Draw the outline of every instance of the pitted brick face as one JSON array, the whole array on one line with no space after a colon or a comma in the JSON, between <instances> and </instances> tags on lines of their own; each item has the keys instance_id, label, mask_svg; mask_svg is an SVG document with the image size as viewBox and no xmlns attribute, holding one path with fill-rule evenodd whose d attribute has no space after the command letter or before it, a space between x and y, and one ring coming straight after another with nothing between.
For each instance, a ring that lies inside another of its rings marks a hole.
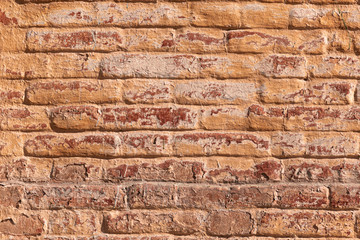
<instances>
[{"instance_id":1,"label":"pitted brick face","mask_svg":"<svg viewBox=\"0 0 360 240\"><path fill-rule=\"evenodd\" d=\"M218 240L331 239L360 238L360 105L360 2L356 0L160 0L0 0L0 240Z\"/></svg>"}]
</instances>

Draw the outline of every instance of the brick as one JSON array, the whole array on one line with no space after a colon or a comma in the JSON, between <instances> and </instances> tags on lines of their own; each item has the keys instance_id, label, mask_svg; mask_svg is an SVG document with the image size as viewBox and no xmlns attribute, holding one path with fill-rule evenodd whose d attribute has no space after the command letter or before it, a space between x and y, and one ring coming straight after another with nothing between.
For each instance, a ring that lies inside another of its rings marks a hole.
<instances>
[{"instance_id":1,"label":"brick","mask_svg":"<svg viewBox=\"0 0 360 240\"><path fill-rule=\"evenodd\" d=\"M298 185L294 186L288 185L283 185L285 186L280 186L276 188L276 201L274 205L280 208L297 208L318 209L323 209L329 207L328 190L326 187L318 186Z\"/></svg>"},{"instance_id":2,"label":"brick","mask_svg":"<svg viewBox=\"0 0 360 240\"><path fill-rule=\"evenodd\" d=\"M106 130L146 129L163 130L174 130L193 129L197 128L198 123L199 113L197 109L182 107L171 106L167 107L133 107L121 106L113 107L109 106L101 109L101 116L100 127Z\"/></svg>"},{"instance_id":3,"label":"brick","mask_svg":"<svg viewBox=\"0 0 360 240\"><path fill-rule=\"evenodd\" d=\"M96 3L96 10L102 13L97 16L97 24L104 25L119 26L126 27L149 26L157 27L162 26L184 26L188 24L190 19L186 3L159 3L154 4L152 3L120 3L116 4L112 3Z\"/></svg>"},{"instance_id":4,"label":"brick","mask_svg":"<svg viewBox=\"0 0 360 240\"><path fill-rule=\"evenodd\" d=\"M205 170L204 178L206 182L213 183L253 183L274 182L280 180L280 175L282 167L279 161L272 159L247 159L231 157L221 158L217 157L215 158L210 158L207 162Z\"/></svg>"},{"instance_id":5,"label":"brick","mask_svg":"<svg viewBox=\"0 0 360 240\"><path fill-rule=\"evenodd\" d=\"M50 209L54 210L66 208L67 209L94 209L98 210L115 209L121 209L125 207L125 190L120 186L104 186L89 185L85 186L30 186L25 188L25 196L24 198L31 209Z\"/></svg>"},{"instance_id":6,"label":"brick","mask_svg":"<svg viewBox=\"0 0 360 240\"><path fill-rule=\"evenodd\" d=\"M176 47L176 51L179 52L204 53L212 53L225 52L225 35L223 31L215 29L191 29L187 28L185 29L181 29L176 32L176 38L174 42Z\"/></svg>"},{"instance_id":7,"label":"brick","mask_svg":"<svg viewBox=\"0 0 360 240\"><path fill-rule=\"evenodd\" d=\"M217 236L245 236L249 235L252 230L253 226L253 221L251 217L250 213L242 211L212 211L206 220L207 224L206 228L208 235Z\"/></svg>"},{"instance_id":8,"label":"brick","mask_svg":"<svg viewBox=\"0 0 360 240\"><path fill-rule=\"evenodd\" d=\"M70 183L79 182L95 182L100 181L102 172L101 162L96 159L78 158L60 158L55 160L52 167L51 176L51 180L55 182L72 182Z\"/></svg>"},{"instance_id":9,"label":"brick","mask_svg":"<svg viewBox=\"0 0 360 240\"><path fill-rule=\"evenodd\" d=\"M239 28L242 24L241 11L241 6L235 3L217 2L210 4L205 4L198 2L191 2L190 5L192 19L191 20L191 25L199 27L205 27L209 26L214 27ZM229 16L224 19L224 15Z\"/></svg>"},{"instance_id":10,"label":"brick","mask_svg":"<svg viewBox=\"0 0 360 240\"><path fill-rule=\"evenodd\" d=\"M165 159L156 162L152 161L135 161L133 160L126 163L122 160L109 160L105 162L103 166L104 170L104 180L116 182L126 180L137 180L156 181L179 182L193 182L200 181L202 177L205 172L204 167L204 163L197 161L188 160L184 160L180 161L175 159Z\"/></svg>"},{"instance_id":11,"label":"brick","mask_svg":"<svg viewBox=\"0 0 360 240\"><path fill-rule=\"evenodd\" d=\"M360 65L359 60L357 56L349 55L341 55L343 56L335 55L321 56L309 58L309 68L312 76L317 77L323 77L327 78L331 77L350 78L359 78L360 74Z\"/></svg>"},{"instance_id":12,"label":"brick","mask_svg":"<svg viewBox=\"0 0 360 240\"><path fill-rule=\"evenodd\" d=\"M177 187L169 185L165 185L153 184L145 183L147 184L138 184L128 187L127 192L128 197L127 201L131 209L153 209L170 208L174 208L178 205L176 205L177 192L176 194Z\"/></svg>"},{"instance_id":13,"label":"brick","mask_svg":"<svg viewBox=\"0 0 360 240\"><path fill-rule=\"evenodd\" d=\"M307 75L306 64L306 60L303 56L285 55L270 55L262 58L260 62L256 64L256 69L263 75L267 77L282 78L305 78Z\"/></svg>"},{"instance_id":14,"label":"brick","mask_svg":"<svg viewBox=\"0 0 360 240\"><path fill-rule=\"evenodd\" d=\"M21 52L25 51L25 46L26 46L25 42L26 36L26 32L24 29L20 29L11 27L11 28L3 26L1 26L1 21L5 21L7 24L7 21L10 25L14 20L6 20L6 16L2 15L2 20L0 20L0 33L2 37L1 36L0 43L0 50L3 52ZM0 14L4 14L2 11ZM13 40L16 39L16 41Z\"/></svg>"},{"instance_id":15,"label":"brick","mask_svg":"<svg viewBox=\"0 0 360 240\"><path fill-rule=\"evenodd\" d=\"M119 30L112 30L76 29L72 30L52 29L33 29L27 32L27 49L32 52L47 52L70 51L116 51L124 48L125 42L124 33Z\"/></svg>"},{"instance_id":16,"label":"brick","mask_svg":"<svg viewBox=\"0 0 360 240\"><path fill-rule=\"evenodd\" d=\"M317 133L307 134L307 138L306 155L316 157L326 156L334 156L338 157L345 156L357 156L359 149L359 143L358 136L353 134L333 134Z\"/></svg>"},{"instance_id":17,"label":"brick","mask_svg":"<svg viewBox=\"0 0 360 240\"><path fill-rule=\"evenodd\" d=\"M133 104L140 103L146 103L144 104L150 103L173 102L172 95L172 82L165 80L141 80L135 79L137 80L126 80L124 83L124 100L129 103Z\"/></svg>"},{"instance_id":18,"label":"brick","mask_svg":"<svg viewBox=\"0 0 360 240\"><path fill-rule=\"evenodd\" d=\"M174 139L174 153L179 156L208 156L212 155L253 156L268 156L270 152L269 139L266 134L232 133L221 133L213 132L211 133L199 132L197 133L193 133L177 134Z\"/></svg>"},{"instance_id":19,"label":"brick","mask_svg":"<svg viewBox=\"0 0 360 240\"><path fill-rule=\"evenodd\" d=\"M99 156L104 157L109 157L119 155L120 151L119 144L120 146L120 139L117 135L101 134L88 134L84 135L78 134L66 134L60 135L49 134L45 135L39 135L28 139L25 143L25 154L31 156L47 157L76 156L82 157L86 156L93 157Z\"/></svg>"},{"instance_id":20,"label":"brick","mask_svg":"<svg viewBox=\"0 0 360 240\"><path fill-rule=\"evenodd\" d=\"M171 155L173 150L172 145L172 136L167 133L147 133L137 132L135 133L128 133L123 136L123 145L122 149L124 156L133 156L131 157L140 156L147 156L145 157L154 156L166 156Z\"/></svg>"},{"instance_id":21,"label":"brick","mask_svg":"<svg viewBox=\"0 0 360 240\"><path fill-rule=\"evenodd\" d=\"M264 106L266 107L259 105L251 105L248 109L248 118L249 120L250 128L256 130L282 130L284 127L284 120L286 113L286 108L282 107L274 106Z\"/></svg>"},{"instance_id":22,"label":"brick","mask_svg":"<svg viewBox=\"0 0 360 240\"><path fill-rule=\"evenodd\" d=\"M241 16L242 20L242 27L247 28L287 28L289 23L289 9L287 5L281 4L273 4L251 3L245 3L241 6L242 14Z\"/></svg>"},{"instance_id":23,"label":"brick","mask_svg":"<svg viewBox=\"0 0 360 240\"><path fill-rule=\"evenodd\" d=\"M24 142L24 136L16 133L1 131L0 134L0 156L23 156L24 154L23 146Z\"/></svg>"},{"instance_id":24,"label":"brick","mask_svg":"<svg viewBox=\"0 0 360 240\"><path fill-rule=\"evenodd\" d=\"M357 118L358 113L359 109L355 107L349 108L327 107L328 108L314 106L310 107L289 107L287 111L287 116L285 122L285 126L287 130L295 131L298 130L316 130L327 131L331 130L346 131L357 131L359 128Z\"/></svg>"},{"instance_id":25,"label":"brick","mask_svg":"<svg viewBox=\"0 0 360 240\"><path fill-rule=\"evenodd\" d=\"M0 22L0 26L1 28L5 27L7 28L15 26L18 26L19 22L18 15L18 8L15 2L9 0L5 0L1 2L0 7L0 17L1 15Z\"/></svg>"},{"instance_id":26,"label":"brick","mask_svg":"<svg viewBox=\"0 0 360 240\"><path fill-rule=\"evenodd\" d=\"M150 233L154 232L161 233L168 233L176 235L189 235L201 231L203 226L204 215L200 212L186 211L161 212L157 211L128 211L124 212L111 212L104 215L103 232L114 234L121 234Z\"/></svg>"},{"instance_id":27,"label":"brick","mask_svg":"<svg viewBox=\"0 0 360 240\"><path fill-rule=\"evenodd\" d=\"M263 211L259 213L258 229L258 234L263 235L285 237L354 237L354 218L351 212L336 212L314 211L289 211L275 210L267 211Z\"/></svg>"},{"instance_id":28,"label":"brick","mask_svg":"<svg viewBox=\"0 0 360 240\"><path fill-rule=\"evenodd\" d=\"M80 53L76 54L70 53L68 54L64 53L60 53L48 55L40 53L38 54L13 54L11 55L3 54L0 59L2 63L0 66L0 78L18 79L53 78L63 78L86 77L97 77L99 74L99 64L97 59L97 55L91 54L84 54Z\"/></svg>"},{"instance_id":29,"label":"brick","mask_svg":"<svg viewBox=\"0 0 360 240\"><path fill-rule=\"evenodd\" d=\"M292 156L301 156L305 154L306 140L304 134L300 133L283 132L273 133L271 140L271 152L273 156L283 156L287 157Z\"/></svg>"},{"instance_id":30,"label":"brick","mask_svg":"<svg viewBox=\"0 0 360 240\"><path fill-rule=\"evenodd\" d=\"M332 6L318 6L305 5L303 6L296 6L291 8L289 12L289 25L294 28L336 28L342 26L341 18L337 13L337 8Z\"/></svg>"},{"instance_id":31,"label":"brick","mask_svg":"<svg viewBox=\"0 0 360 240\"><path fill-rule=\"evenodd\" d=\"M287 30L237 30L235 31L231 31L227 33L228 47L228 52L249 53L267 53L271 52L284 53L296 53L319 54L323 53L326 49L326 36L320 31L299 31L295 30L291 31Z\"/></svg>"},{"instance_id":32,"label":"brick","mask_svg":"<svg viewBox=\"0 0 360 240\"><path fill-rule=\"evenodd\" d=\"M0 158L0 181L11 181L34 182L44 182L50 180L50 175L52 168L52 159L40 159L32 158L19 157L15 158Z\"/></svg>"},{"instance_id":33,"label":"brick","mask_svg":"<svg viewBox=\"0 0 360 240\"><path fill-rule=\"evenodd\" d=\"M335 105L350 104L354 102L354 95L356 83L348 80L344 81L340 80L319 80L306 82L304 81L291 79L287 80L283 79L277 80L272 79L271 81L264 81L261 86L261 100L267 103L295 103L318 104L333 104Z\"/></svg>"},{"instance_id":34,"label":"brick","mask_svg":"<svg viewBox=\"0 0 360 240\"><path fill-rule=\"evenodd\" d=\"M354 44L354 40L356 39L356 34L352 34L355 32L349 32L345 30L337 30L339 31L334 31L328 32L328 37L327 35L328 41L328 51L333 52L339 52L350 53L354 52L354 49L356 45L356 41Z\"/></svg>"},{"instance_id":35,"label":"brick","mask_svg":"<svg viewBox=\"0 0 360 240\"><path fill-rule=\"evenodd\" d=\"M41 131L50 129L50 125L46 111L44 108L30 107L22 108L14 107L9 108L0 108L0 127L2 130L31 131Z\"/></svg>"},{"instance_id":36,"label":"brick","mask_svg":"<svg viewBox=\"0 0 360 240\"><path fill-rule=\"evenodd\" d=\"M228 81L224 82L216 81L210 81L200 81L182 82L176 83L175 88L175 97L177 102L183 104L189 104L204 105L213 104L217 105L224 104L240 104L257 100L257 86L256 82L252 81L245 81L241 80L237 81Z\"/></svg>"},{"instance_id":37,"label":"brick","mask_svg":"<svg viewBox=\"0 0 360 240\"><path fill-rule=\"evenodd\" d=\"M247 107L236 108L232 107L231 108L223 106L225 107L215 107L207 108L202 110L201 119L200 123L203 128L211 130L245 130L249 128L249 125L247 116L248 114Z\"/></svg>"},{"instance_id":38,"label":"brick","mask_svg":"<svg viewBox=\"0 0 360 240\"><path fill-rule=\"evenodd\" d=\"M83 235L93 235L99 229L100 225L98 217L95 213L87 210L83 211L73 210L74 211L66 210L60 210L56 211L52 211L49 215L47 233L50 235L62 235L60 234L69 235L74 235L80 233Z\"/></svg>"},{"instance_id":39,"label":"brick","mask_svg":"<svg viewBox=\"0 0 360 240\"><path fill-rule=\"evenodd\" d=\"M4 81L1 82L0 91L0 103L3 104L19 104L23 103L24 99L25 86L24 82L14 80L10 82Z\"/></svg>"},{"instance_id":40,"label":"brick","mask_svg":"<svg viewBox=\"0 0 360 240\"><path fill-rule=\"evenodd\" d=\"M207 210L212 209L221 209L225 207L226 202L229 195L229 188L225 187L211 186L177 186L177 193L176 197L177 207L188 209L193 209L191 208Z\"/></svg>"},{"instance_id":41,"label":"brick","mask_svg":"<svg viewBox=\"0 0 360 240\"><path fill-rule=\"evenodd\" d=\"M274 195L274 189L271 187L266 187L256 186L250 187L244 186L246 187L235 186L237 187L231 187L230 193L227 197L226 202L226 208L229 209L256 208L254 207L270 207L273 205Z\"/></svg>"},{"instance_id":42,"label":"brick","mask_svg":"<svg viewBox=\"0 0 360 240\"><path fill-rule=\"evenodd\" d=\"M125 37L124 48L128 51L156 52L174 52L176 45L175 39L176 31L172 29L164 28L166 29L161 29L125 29L124 32Z\"/></svg>"},{"instance_id":43,"label":"brick","mask_svg":"<svg viewBox=\"0 0 360 240\"><path fill-rule=\"evenodd\" d=\"M44 232L45 222L43 218L39 214L16 210L9 208L2 208L0 211L0 234L3 234L19 236L35 236L40 235Z\"/></svg>"},{"instance_id":44,"label":"brick","mask_svg":"<svg viewBox=\"0 0 360 240\"><path fill-rule=\"evenodd\" d=\"M330 187L330 199L331 207L337 209L357 209L359 208L360 200L359 196L360 190L359 186L355 185L347 186L349 185L335 185Z\"/></svg>"},{"instance_id":45,"label":"brick","mask_svg":"<svg viewBox=\"0 0 360 240\"><path fill-rule=\"evenodd\" d=\"M297 182L343 182L348 183L357 182L359 178L359 161L355 159L308 159L310 160L302 159L298 159L290 161L286 160L284 162L284 176L288 181Z\"/></svg>"},{"instance_id":46,"label":"brick","mask_svg":"<svg viewBox=\"0 0 360 240\"><path fill-rule=\"evenodd\" d=\"M89 103L113 103L122 101L121 92L122 87L121 82L114 80L91 81L81 80L76 80L58 81L47 81L31 82L28 88L26 88L26 101L31 104L49 105L54 104L76 103L80 103L84 102Z\"/></svg>"},{"instance_id":47,"label":"brick","mask_svg":"<svg viewBox=\"0 0 360 240\"><path fill-rule=\"evenodd\" d=\"M0 203L2 207L17 208L19 208L22 203L24 192L24 188L21 186L1 186L0 189Z\"/></svg>"},{"instance_id":48,"label":"brick","mask_svg":"<svg viewBox=\"0 0 360 240\"><path fill-rule=\"evenodd\" d=\"M178 54L174 55L168 54L148 54L144 53L140 54L136 53L130 54L124 54L114 54L106 56L101 63L101 71L103 77L112 78L116 77L123 78L141 77L148 78L187 78L196 76L198 73L198 63L196 58L191 55L182 55Z\"/></svg>"},{"instance_id":49,"label":"brick","mask_svg":"<svg viewBox=\"0 0 360 240\"><path fill-rule=\"evenodd\" d=\"M351 4L356 3L356 0L342 0L338 1L332 0L311 0L308 2L315 4L333 4L331 3L336 4Z\"/></svg>"}]
</instances>

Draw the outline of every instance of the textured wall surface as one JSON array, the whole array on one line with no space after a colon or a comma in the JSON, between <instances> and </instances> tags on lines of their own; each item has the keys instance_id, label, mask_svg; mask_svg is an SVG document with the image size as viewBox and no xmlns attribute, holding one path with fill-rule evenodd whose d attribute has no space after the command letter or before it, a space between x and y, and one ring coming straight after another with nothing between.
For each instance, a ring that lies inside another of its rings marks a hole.
<instances>
[{"instance_id":1,"label":"textured wall surface","mask_svg":"<svg viewBox=\"0 0 360 240\"><path fill-rule=\"evenodd\" d=\"M360 2L353 0L174 1L147 0L0 0L0 240L179 240L252 239L272 240L276 238L360 238L360 105L360 58Z\"/></svg>"}]
</instances>

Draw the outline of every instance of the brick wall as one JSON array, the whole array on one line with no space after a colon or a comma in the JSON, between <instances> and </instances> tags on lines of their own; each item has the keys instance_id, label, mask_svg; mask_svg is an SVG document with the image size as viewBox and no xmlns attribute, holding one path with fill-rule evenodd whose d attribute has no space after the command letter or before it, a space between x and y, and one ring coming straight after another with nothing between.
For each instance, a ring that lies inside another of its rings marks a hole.
<instances>
[{"instance_id":1,"label":"brick wall","mask_svg":"<svg viewBox=\"0 0 360 240\"><path fill-rule=\"evenodd\" d=\"M360 2L349 0L170 1L152 0L0 0L0 240L137 240L254 239L271 240L275 238L360 238L360 172L359 147L360 115L358 83L360 76Z\"/></svg>"}]
</instances>

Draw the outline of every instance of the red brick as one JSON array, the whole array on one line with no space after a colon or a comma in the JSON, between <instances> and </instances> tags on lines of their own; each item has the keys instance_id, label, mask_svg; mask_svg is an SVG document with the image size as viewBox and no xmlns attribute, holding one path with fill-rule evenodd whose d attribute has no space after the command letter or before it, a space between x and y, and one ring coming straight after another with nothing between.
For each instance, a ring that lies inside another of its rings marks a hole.
<instances>
[{"instance_id":1,"label":"red brick","mask_svg":"<svg viewBox=\"0 0 360 240\"><path fill-rule=\"evenodd\" d=\"M172 154L172 136L166 133L145 133L138 132L134 133L130 133L124 134L123 139L123 145L122 149L123 155L128 157L143 156L149 157L152 156L168 156Z\"/></svg>"},{"instance_id":2,"label":"red brick","mask_svg":"<svg viewBox=\"0 0 360 240\"><path fill-rule=\"evenodd\" d=\"M115 51L124 48L125 44L124 33L119 30L102 30L84 29L80 30L76 29L72 30L48 29L43 30L33 29L27 33L27 47L30 52L47 52L70 51Z\"/></svg>"},{"instance_id":3,"label":"red brick","mask_svg":"<svg viewBox=\"0 0 360 240\"><path fill-rule=\"evenodd\" d=\"M163 233L168 233L176 235L189 235L201 231L203 227L204 216L201 212L187 211L172 211L171 213L167 212L151 211L128 211L124 212L111 212L104 215L103 232L107 233L116 234L154 233L152 232Z\"/></svg>"},{"instance_id":4,"label":"red brick","mask_svg":"<svg viewBox=\"0 0 360 240\"><path fill-rule=\"evenodd\" d=\"M44 231L44 220L41 216L37 214L33 214L26 212L21 212L8 209L7 210L1 209L0 230L0 234L4 234L22 236L34 236L41 235Z\"/></svg>"},{"instance_id":5,"label":"red brick","mask_svg":"<svg viewBox=\"0 0 360 240\"><path fill-rule=\"evenodd\" d=\"M265 57L256 65L256 69L263 75L267 77L282 78L286 77L291 78L305 78L307 75L306 63L306 59L302 56L286 55L270 55Z\"/></svg>"},{"instance_id":6,"label":"red brick","mask_svg":"<svg viewBox=\"0 0 360 240\"><path fill-rule=\"evenodd\" d=\"M250 128L256 130L282 130L284 127L284 120L286 112L286 110L284 107L272 106L251 105L248 109L248 116Z\"/></svg>"},{"instance_id":7,"label":"red brick","mask_svg":"<svg viewBox=\"0 0 360 240\"><path fill-rule=\"evenodd\" d=\"M250 234L252 230L253 226L253 221L251 217L250 213L242 211L211 211L206 221L207 225L206 228L208 235L217 236L246 236Z\"/></svg>"},{"instance_id":8,"label":"red brick","mask_svg":"<svg viewBox=\"0 0 360 240\"><path fill-rule=\"evenodd\" d=\"M337 212L315 211L306 211L304 210L300 211L268 210L259 213L258 228L257 234L262 235L282 237L354 237L354 218L352 213L348 212Z\"/></svg>"},{"instance_id":9,"label":"red brick","mask_svg":"<svg viewBox=\"0 0 360 240\"><path fill-rule=\"evenodd\" d=\"M171 82L164 80L165 81L159 80L141 80L135 79L137 80L129 80L125 81L124 86L124 100L129 103L133 104L140 103L152 103L171 102L173 101L172 96L172 91L173 93Z\"/></svg>"},{"instance_id":10,"label":"red brick","mask_svg":"<svg viewBox=\"0 0 360 240\"><path fill-rule=\"evenodd\" d=\"M242 81L228 81L224 82L214 81L200 81L182 82L176 83L175 88L175 97L177 102L183 104L190 104L203 105L214 104L218 105L223 104L237 104L244 103L250 101L255 101L257 97L256 90L257 92L257 86L256 82L252 81Z\"/></svg>"},{"instance_id":11,"label":"red brick","mask_svg":"<svg viewBox=\"0 0 360 240\"><path fill-rule=\"evenodd\" d=\"M308 58L309 64L309 68L312 76L317 77L323 77L327 78L331 77L350 78L360 78L360 63L358 57L353 55L326 55L324 56L319 56Z\"/></svg>"},{"instance_id":12,"label":"red brick","mask_svg":"<svg viewBox=\"0 0 360 240\"><path fill-rule=\"evenodd\" d=\"M267 134L232 133L217 133L215 132L211 133L200 132L196 133L176 134L174 141L174 151L176 155L180 156L223 155L230 156L228 155L237 156L268 156L270 153L270 143Z\"/></svg>"},{"instance_id":13,"label":"red brick","mask_svg":"<svg viewBox=\"0 0 360 240\"><path fill-rule=\"evenodd\" d=\"M282 208L299 208L316 209L320 209L329 208L328 191L327 187L317 186L310 186L306 185L302 186L296 185L297 186L287 185L283 185L285 186L280 186L276 188L276 201L275 206Z\"/></svg>"},{"instance_id":14,"label":"red brick","mask_svg":"<svg viewBox=\"0 0 360 240\"><path fill-rule=\"evenodd\" d=\"M331 207L337 209L358 209L360 205L360 200L359 193L360 195L360 190L359 186L355 185L334 185L336 186L331 186L330 191L330 199Z\"/></svg>"},{"instance_id":15,"label":"red brick","mask_svg":"<svg viewBox=\"0 0 360 240\"><path fill-rule=\"evenodd\" d=\"M25 87L23 83L14 80L8 83L4 81L2 81L0 89L0 103L3 104L19 104L23 103L24 99L24 92Z\"/></svg>"},{"instance_id":16,"label":"red brick","mask_svg":"<svg viewBox=\"0 0 360 240\"><path fill-rule=\"evenodd\" d=\"M31 104L39 104L43 105L73 103L80 103L84 102L89 103L110 103L121 102L122 99L121 94L121 83L115 80L90 81L82 80L74 80L60 81L54 80L56 81L49 81L31 82L29 86L26 89L26 101Z\"/></svg>"},{"instance_id":17,"label":"red brick","mask_svg":"<svg viewBox=\"0 0 360 240\"><path fill-rule=\"evenodd\" d=\"M25 196L24 198L31 209L51 209L55 210L64 208L69 209L94 209L98 210L109 209L121 209L125 207L125 190L120 186L104 186L89 185L85 186L30 186L25 188Z\"/></svg>"},{"instance_id":18,"label":"red brick","mask_svg":"<svg viewBox=\"0 0 360 240\"><path fill-rule=\"evenodd\" d=\"M47 233L50 235L75 235L79 233L83 235L93 235L99 229L100 225L98 217L96 213L88 210L80 211L75 210L71 211L67 210L57 210L55 211L51 211L49 215L48 224L48 228Z\"/></svg>"},{"instance_id":19,"label":"red brick","mask_svg":"<svg viewBox=\"0 0 360 240\"><path fill-rule=\"evenodd\" d=\"M108 181L114 181L116 182L126 180L136 180L159 181L184 182L194 182L202 180L202 176L205 172L203 163L189 160L185 161L181 161L173 159L169 159L167 160L162 160L156 163L151 161L151 162L146 161L125 163L123 161L113 160L106 161L104 164L104 179Z\"/></svg>"},{"instance_id":20,"label":"red brick","mask_svg":"<svg viewBox=\"0 0 360 240\"><path fill-rule=\"evenodd\" d=\"M21 186L1 186L0 189L0 203L2 207L19 208L22 203L24 194L24 188Z\"/></svg>"},{"instance_id":21,"label":"red brick","mask_svg":"<svg viewBox=\"0 0 360 240\"><path fill-rule=\"evenodd\" d=\"M66 134L59 135L50 134L46 135L39 135L27 140L25 144L25 151L26 155L34 156L49 157L74 156L86 156L97 157L95 156L108 157L115 156L119 155L120 151L119 147L120 143L120 139L118 136L106 134L88 134L84 135L74 134Z\"/></svg>"},{"instance_id":22,"label":"red brick","mask_svg":"<svg viewBox=\"0 0 360 240\"><path fill-rule=\"evenodd\" d=\"M242 187L232 187L228 196L226 200L226 209L240 209L244 208L265 207L270 207L273 205L274 195L274 188L270 187L253 186L249 187L246 186Z\"/></svg>"}]
</instances>

